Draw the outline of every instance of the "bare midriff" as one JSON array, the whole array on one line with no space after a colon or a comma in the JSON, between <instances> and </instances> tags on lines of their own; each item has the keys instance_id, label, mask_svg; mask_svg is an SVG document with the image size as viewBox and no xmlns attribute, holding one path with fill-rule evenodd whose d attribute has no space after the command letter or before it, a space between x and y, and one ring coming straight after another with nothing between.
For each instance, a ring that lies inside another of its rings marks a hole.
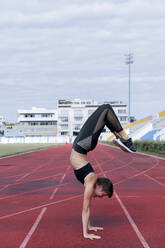
<instances>
[{"instance_id":1,"label":"bare midriff","mask_svg":"<svg viewBox=\"0 0 165 248\"><path fill-rule=\"evenodd\" d=\"M89 163L87 162L89 162L86 154L81 154L77 152L73 149L72 150L70 158L71 163L74 170L80 169L81 168L87 164Z\"/></svg>"}]
</instances>

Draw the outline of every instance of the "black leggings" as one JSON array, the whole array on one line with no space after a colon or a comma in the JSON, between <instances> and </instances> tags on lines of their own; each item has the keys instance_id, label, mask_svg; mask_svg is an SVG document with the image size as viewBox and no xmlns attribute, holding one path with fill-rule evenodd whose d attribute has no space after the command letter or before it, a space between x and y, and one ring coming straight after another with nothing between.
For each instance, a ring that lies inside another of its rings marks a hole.
<instances>
[{"instance_id":1,"label":"black leggings","mask_svg":"<svg viewBox=\"0 0 165 248\"><path fill-rule=\"evenodd\" d=\"M96 109L96 110L87 120L81 129L75 140L73 144L73 149L78 152L84 154L94 149L96 146L100 135L105 126L109 128L111 132L116 132L118 133L123 130L123 129L113 109L110 104L104 104L100 106Z\"/></svg>"}]
</instances>

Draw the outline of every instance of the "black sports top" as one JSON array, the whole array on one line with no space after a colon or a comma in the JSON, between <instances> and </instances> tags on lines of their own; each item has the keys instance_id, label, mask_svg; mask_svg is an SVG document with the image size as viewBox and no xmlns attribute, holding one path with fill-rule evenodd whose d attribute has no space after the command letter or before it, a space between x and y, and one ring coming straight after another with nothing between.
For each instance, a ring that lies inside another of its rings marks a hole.
<instances>
[{"instance_id":1,"label":"black sports top","mask_svg":"<svg viewBox=\"0 0 165 248\"><path fill-rule=\"evenodd\" d=\"M84 180L87 175L92 172L94 172L94 170L89 162L88 164L77 170L74 170L75 175L78 180L83 184L84 184Z\"/></svg>"}]
</instances>

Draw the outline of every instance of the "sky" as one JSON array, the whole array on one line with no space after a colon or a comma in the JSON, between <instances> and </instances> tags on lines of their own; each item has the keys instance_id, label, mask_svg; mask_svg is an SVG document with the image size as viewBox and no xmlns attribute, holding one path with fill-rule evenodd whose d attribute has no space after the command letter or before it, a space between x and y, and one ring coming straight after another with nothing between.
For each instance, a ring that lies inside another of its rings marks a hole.
<instances>
[{"instance_id":1,"label":"sky","mask_svg":"<svg viewBox=\"0 0 165 248\"><path fill-rule=\"evenodd\" d=\"M57 0L0 0L0 116L4 116L13 122L17 120L17 109L31 109L32 106L53 109L57 108L57 99L92 99L98 101L122 101L128 104L128 66L125 62L125 55L133 52L134 62L131 66L131 114L138 119L165 110L165 0Z\"/></svg>"}]
</instances>

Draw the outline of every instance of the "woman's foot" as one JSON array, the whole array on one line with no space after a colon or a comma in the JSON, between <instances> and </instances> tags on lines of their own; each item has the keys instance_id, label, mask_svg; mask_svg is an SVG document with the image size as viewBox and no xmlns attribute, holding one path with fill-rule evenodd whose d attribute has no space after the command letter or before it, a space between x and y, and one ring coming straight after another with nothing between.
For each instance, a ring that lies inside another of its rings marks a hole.
<instances>
[{"instance_id":1,"label":"woman's foot","mask_svg":"<svg viewBox=\"0 0 165 248\"><path fill-rule=\"evenodd\" d=\"M123 151L127 152L134 153L136 152L136 148L134 146L131 138L130 138L126 140L120 137L116 137L113 141L114 144L120 147Z\"/></svg>"}]
</instances>

